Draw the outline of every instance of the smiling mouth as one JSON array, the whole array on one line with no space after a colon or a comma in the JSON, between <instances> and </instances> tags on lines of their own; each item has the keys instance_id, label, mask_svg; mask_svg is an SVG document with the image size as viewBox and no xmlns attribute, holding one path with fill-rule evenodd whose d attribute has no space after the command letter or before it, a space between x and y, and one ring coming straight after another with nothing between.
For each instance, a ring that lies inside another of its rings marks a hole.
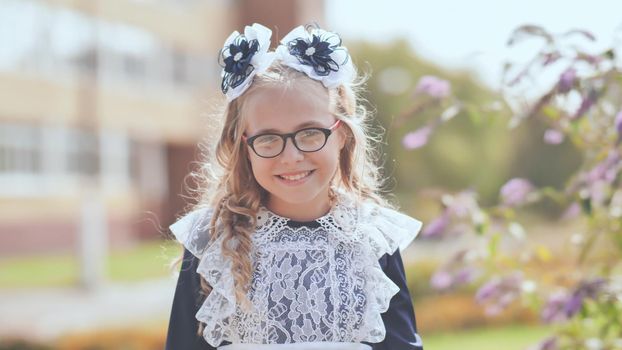
<instances>
[{"instance_id":1,"label":"smiling mouth","mask_svg":"<svg viewBox=\"0 0 622 350\"><path fill-rule=\"evenodd\" d=\"M298 173L291 175L275 175L278 177L284 180L291 181L297 181L305 178L315 171L316 170L309 170L311 171L307 171Z\"/></svg>"}]
</instances>

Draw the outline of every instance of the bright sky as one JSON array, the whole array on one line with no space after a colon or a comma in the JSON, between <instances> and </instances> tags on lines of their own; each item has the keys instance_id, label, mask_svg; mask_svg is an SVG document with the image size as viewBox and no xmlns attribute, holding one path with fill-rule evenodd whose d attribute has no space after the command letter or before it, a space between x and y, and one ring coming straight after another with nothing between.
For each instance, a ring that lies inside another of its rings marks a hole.
<instances>
[{"instance_id":1,"label":"bright sky","mask_svg":"<svg viewBox=\"0 0 622 350\"><path fill-rule=\"evenodd\" d=\"M344 38L373 40L382 42L395 37L407 37L418 54L445 67L471 67L478 73L484 82L494 87L498 86L500 71L505 57L517 58L531 51L527 43L522 49L510 51L505 48L505 44L514 28L526 23L540 25L552 32L559 33L578 28L592 32L599 39L592 49L608 47L615 41L622 47L622 0L504 0L500 1L484 0L429 0L425 1L415 0L326 0L328 28L341 34Z\"/></svg>"}]
</instances>

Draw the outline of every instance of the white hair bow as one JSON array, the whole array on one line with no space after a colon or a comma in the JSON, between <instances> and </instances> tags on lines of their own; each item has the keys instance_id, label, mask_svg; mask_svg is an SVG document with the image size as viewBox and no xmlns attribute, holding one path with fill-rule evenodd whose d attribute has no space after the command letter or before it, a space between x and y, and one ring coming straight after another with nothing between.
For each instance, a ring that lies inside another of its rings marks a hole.
<instances>
[{"instance_id":1,"label":"white hair bow","mask_svg":"<svg viewBox=\"0 0 622 350\"><path fill-rule=\"evenodd\" d=\"M306 30L303 26L299 26L285 36L276 50L279 59L286 65L299 71L303 72L313 79L321 81L326 88L334 88L344 83L352 82L355 75L354 67L346 47L341 46L341 38L335 33L330 32L314 27L309 27Z\"/></svg>"},{"instance_id":2,"label":"white hair bow","mask_svg":"<svg viewBox=\"0 0 622 350\"><path fill-rule=\"evenodd\" d=\"M272 32L270 29L256 23L251 26L246 26L243 35L235 31L228 37L220 54L220 63L223 68L221 88L229 102L240 96L251 84L253 77L257 74L263 72L271 65L275 58L275 52L268 52L270 45L270 39Z\"/></svg>"},{"instance_id":3,"label":"white hair bow","mask_svg":"<svg viewBox=\"0 0 622 350\"><path fill-rule=\"evenodd\" d=\"M352 82L355 76L355 71L347 49L341 45L341 38L335 33L329 32L316 27L307 27L299 26L286 35L281 41L275 52L268 52L270 45L271 30L257 23L246 27L243 35L235 31L228 37L220 54L220 63L223 68L221 88L229 102L241 95L250 86L255 75L266 71L275 60L280 60L283 64L306 74L311 78L322 82L325 87L334 88L342 84Z\"/></svg>"}]
</instances>

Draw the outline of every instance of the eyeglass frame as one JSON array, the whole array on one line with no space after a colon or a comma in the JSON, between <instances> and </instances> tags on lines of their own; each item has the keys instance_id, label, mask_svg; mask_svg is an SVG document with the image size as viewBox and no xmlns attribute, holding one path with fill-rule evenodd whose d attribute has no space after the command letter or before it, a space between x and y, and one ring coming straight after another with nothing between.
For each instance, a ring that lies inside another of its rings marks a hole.
<instances>
[{"instance_id":1,"label":"eyeglass frame","mask_svg":"<svg viewBox=\"0 0 622 350\"><path fill-rule=\"evenodd\" d=\"M294 131L296 132L282 134L271 132L263 133L248 137L244 134L242 137L243 141L249 146L258 157L269 159L277 157L283 153L287 144L287 139L290 138L292 139L292 143L297 150L301 152L307 153L311 153L319 151L324 148L330 136L341 124L341 120L337 119L335 123L328 128L316 127L308 127ZM298 146L295 139L296 134L310 129L319 130L323 132L325 136L324 144L317 149L312 151L301 150ZM255 149L253 144L254 140L260 137L267 135L272 135L279 136L283 141L283 145L281 150L276 155L268 157L260 155Z\"/></svg>"}]
</instances>

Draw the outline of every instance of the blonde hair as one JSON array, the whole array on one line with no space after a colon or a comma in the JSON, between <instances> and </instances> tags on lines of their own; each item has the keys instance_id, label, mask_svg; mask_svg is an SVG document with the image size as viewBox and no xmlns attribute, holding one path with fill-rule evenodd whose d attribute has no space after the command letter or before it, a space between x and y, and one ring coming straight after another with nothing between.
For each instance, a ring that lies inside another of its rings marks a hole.
<instances>
[{"instance_id":1,"label":"blonde hair","mask_svg":"<svg viewBox=\"0 0 622 350\"><path fill-rule=\"evenodd\" d=\"M244 94L224 106L224 110L216 117L223 122L220 136L214 148L213 144L202 144L203 155L201 171L191 174L196 179L197 207L209 207L214 209L209 232L211 242L223 236L222 249L223 254L232 261L231 273L234 278L236 298L241 306L246 308L250 305L247 295L251 282L253 270L250 258L252 243L251 239L256 223L256 213L269 194L255 181L248 158L248 148L242 137L245 127L244 118L244 104L247 99L260 89L279 86L286 89L306 83L312 89L325 89L328 93L329 103L334 115L344 123L345 145L340 151L339 168L331 186L342 189L354 195L356 200L371 200L384 206L391 206L380 194L381 180L377 163L377 148L372 146L378 139L369 135L368 114L361 102L357 92L363 81L327 90L321 83L310 78L305 74L276 62L266 72L255 76L252 84ZM211 286L201 277L201 288L206 297L211 291ZM202 333L203 324L199 326L199 334Z\"/></svg>"}]
</instances>

